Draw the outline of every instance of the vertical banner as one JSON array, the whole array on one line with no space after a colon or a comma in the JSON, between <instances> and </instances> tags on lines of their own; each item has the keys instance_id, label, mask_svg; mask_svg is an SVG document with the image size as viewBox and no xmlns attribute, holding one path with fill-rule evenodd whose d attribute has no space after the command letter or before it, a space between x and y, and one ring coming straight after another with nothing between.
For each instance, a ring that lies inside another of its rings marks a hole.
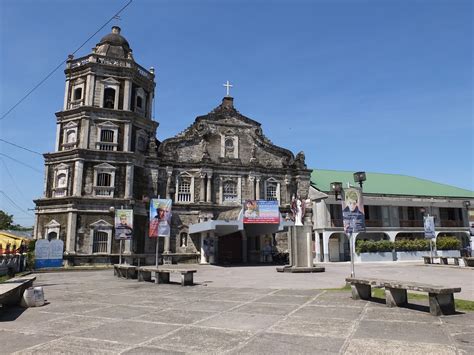
<instances>
[{"instance_id":1,"label":"vertical banner","mask_svg":"<svg viewBox=\"0 0 474 355\"><path fill-rule=\"evenodd\" d=\"M116 210L115 215L115 239L120 240L128 240L132 238L133 232L133 210L129 209L122 209L120 210Z\"/></svg>"},{"instance_id":2,"label":"vertical banner","mask_svg":"<svg viewBox=\"0 0 474 355\"><path fill-rule=\"evenodd\" d=\"M428 239L434 239L435 237L435 225L434 218L435 217L427 215L429 216L424 216L424 230L425 238Z\"/></svg>"},{"instance_id":3,"label":"vertical banner","mask_svg":"<svg viewBox=\"0 0 474 355\"><path fill-rule=\"evenodd\" d=\"M149 237L170 237L171 213L172 199L152 199L150 203L150 216L149 233Z\"/></svg>"},{"instance_id":4,"label":"vertical banner","mask_svg":"<svg viewBox=\"0 0 474 355\"><path fill-rule=\"evenodd\" d=\"M365 219L364 208L361 189L355 187L351 187L343 190L342 210L344 231L346 234L350 235L353 233L365 232Z\"/></svg>"}]
</instances>

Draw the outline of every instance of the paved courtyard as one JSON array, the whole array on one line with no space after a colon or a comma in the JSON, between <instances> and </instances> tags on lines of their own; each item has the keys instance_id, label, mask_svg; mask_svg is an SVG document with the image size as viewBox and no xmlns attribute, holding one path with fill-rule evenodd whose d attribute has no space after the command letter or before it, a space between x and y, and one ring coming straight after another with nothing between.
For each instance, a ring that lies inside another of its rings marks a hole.
<instances>
[{"instance_id":1,"label":"paved courtyard","mask_svg":"<svg viewBox=\"0 0 474 355\"><path fill-rule=\"evenodd\" d=\"M104 353L143 354L149 353L168 354L196 353L259 354L323 354L328 353L351 354L407 353L420 354L474 354L474 313L461 313L452 316L434 317L428 313L427 301L412 301L409 308L388 309L381 300L353 301L348 291L327 291L320 288L342 287L349 268L349 264L327 264L327 273L294 275L277 273L274 266L252 267L233 267L199 266L195 279L197 286L182 287L178 284L162 285L115 278L112 270L50 273L38 274L35 285L42 285L48 304L42 307L25 309L16 308L0 311L0 353L40 354L45 353L100 354ZM461 298L474 300L472 271L456 268L428 267L410 264L367 264L356 267L357 273L396 279L408 279L448 285L462 283L466 290Z\"/></svg>"}]
</instances>

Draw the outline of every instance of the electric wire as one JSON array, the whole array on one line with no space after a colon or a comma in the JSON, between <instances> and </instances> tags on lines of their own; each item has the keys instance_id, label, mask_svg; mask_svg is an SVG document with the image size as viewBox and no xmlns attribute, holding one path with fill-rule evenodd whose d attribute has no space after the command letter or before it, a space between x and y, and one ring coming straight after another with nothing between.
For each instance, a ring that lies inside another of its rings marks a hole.
<instances>
[{"instance_id":1,"label":"electric wire","mask_svg":"<svg viewBox=\"0 0 474 355\"><path fill-rule=\"evenodd\" d=\"M0 152L0 155L10 159L18 163L31 169L40 174L43 174L43 172L38 169L35 168L26 163L23 162L17 159L5 154Z\"/></svg>"},{"instance_id":2,"label":"electric wire","mask_svg":"<svg viewBox=\"0 0 474 355\"><path fill-rule=\"evenodd\" d=\"M51 72L30 90L0 118L0 121L4 119L32 93L40 86L50 77L61 67L66 63L68 59L65 59L58 64ZM86 44L98 33L106 26L112 21L117 18L122 11L131 4L133 0L129 0L129 2L124 6L116 13L105 23L85 41L71 54L73 55L76 53Z\"/></svg>"},{"instance_id":3,"label":"electric wire","mask_svg":"<svg viewBox=\"0 0 474 355\"><path fill-rule=\"evenodd\" d=\"M0 137L0 141L11 145L24 150L32 153L37 154L42 156L42 154L38 152L25 147L19 145L5 140L1 138Z\"/></svg>"},{"instance_id":4,"label":"electric wire","mask_svg":"<svg viewBox=\"0 0 474 355\"><path fill-rule=\"evenodd\" d=\"M0 194L1 194L6 197L7 200L20 211L25 214L30 215L31 215L31 213L27 211L29 210L24 209L21 207L2 190L0 190Z\"/></svg>"}]
</instances>

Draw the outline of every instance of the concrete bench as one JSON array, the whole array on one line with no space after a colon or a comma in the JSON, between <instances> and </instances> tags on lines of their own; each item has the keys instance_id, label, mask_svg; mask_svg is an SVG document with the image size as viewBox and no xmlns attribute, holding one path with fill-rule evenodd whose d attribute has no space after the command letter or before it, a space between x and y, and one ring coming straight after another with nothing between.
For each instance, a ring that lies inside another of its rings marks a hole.
<instances>
[{"instance_id":1,"label":"concrete bench","mask_svg":"<svg viewBox=\"0 0 474 355\"><path fill-rule=\"evenodd\" d=\"M6 281L0 284L0 305L15 305L19 304L22 298L24 292L27 288L32 287L34 281L37 277L25 276L26 277L13 278Z\"/></svg>"},{"instance_id":2,"label":"concrete bench","mask_svg":"<svg viewBox=\"0 0 474 355\"><path fill-rule=\"evenodd\" d=\"M132 279L136 279L137 277L137 266L125 264L114 264L114 275L120 277L128 279L130 278Z\"/></svg>"},{"instance_id":3,"label":"concrete bench","mask_svg":"<svg viewBox=\"0 0 474 355\"><path fill-rule=\"evenodd\" d=\"M138 281L151 281L151 274L153 273L155 277L155 283L159 284L162 283L170 283L170 273L177 273L181 274L181 285L184 286L189 285L193 285L193 274L198 271L195 269L171 267L162 267L147 266L143 267L138 267Z\"/></svg>"},{"instance_id":4,"label":"concrete bench","mask_svg":"<svg viewBox=\"0 0 474 355\"><path fill-rule=\"evenodd\" d=\"M454 293L460 292L462 288L452 288L434 285L425 284L414 282L407 282L391 280L364 278L346 278L346 282L351 283L352 295L352 299L362 299L367 300L371 298L371 287L385 288L386 305L389 307L397 307L407 305L407 290L423 292L428 292L430 312L434 316L454 314L455 312Z\"/></svg>"}]
</instances>

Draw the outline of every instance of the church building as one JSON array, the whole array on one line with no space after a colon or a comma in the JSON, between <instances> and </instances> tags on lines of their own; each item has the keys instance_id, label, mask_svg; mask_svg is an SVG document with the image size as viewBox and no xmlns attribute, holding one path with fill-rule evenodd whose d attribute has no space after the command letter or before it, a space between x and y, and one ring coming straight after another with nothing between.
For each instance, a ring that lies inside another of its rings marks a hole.
<instances>
[{"instance_id":1,"label":"church building","mask_svg":"<svg viewBox=\"0 0 474 355\"><path fill-rule=\"evenodd\" d=\"M289 150L276 146L264 135L260 124L238 112L230 95L224 97L221 104L207 114L196 118L194 122L180 134L160 142L156 138L158 123L152 118L152 106L154 101L155 73L153 67L147 70L135 62L129 43L121 34L119 27L114 26L111 33L102 38L89 55L75 59L71 55L66 64L66 83L63 110L56 113L57 127L55 151L45 154L45 173L44 196L36 201L35 238L60 239L64 241L66 261L72 265L101 262L108 263L118 261L119 243L114 234L114 214L117 209L133 209L133 239L125 242L123 254L127 256L140 255L154 259L156 238L148 238L148 208L151 199L159 197L172 199L171 237L159 239L159 248L166 262L241 263L262 261L262 248L269 243L274 249L287 250L285 226L289 225L290 205L293 195L306 200L309 192L311 170L306 168L304 155L301 151L296 156ZM245 200L277 200L281 217L279 225L242 225L242 205ZM311 224L311 209L307 208L305 219ZM212 253L204 252L205 245L212 245Z\"/></svg>"}]
</instances>

